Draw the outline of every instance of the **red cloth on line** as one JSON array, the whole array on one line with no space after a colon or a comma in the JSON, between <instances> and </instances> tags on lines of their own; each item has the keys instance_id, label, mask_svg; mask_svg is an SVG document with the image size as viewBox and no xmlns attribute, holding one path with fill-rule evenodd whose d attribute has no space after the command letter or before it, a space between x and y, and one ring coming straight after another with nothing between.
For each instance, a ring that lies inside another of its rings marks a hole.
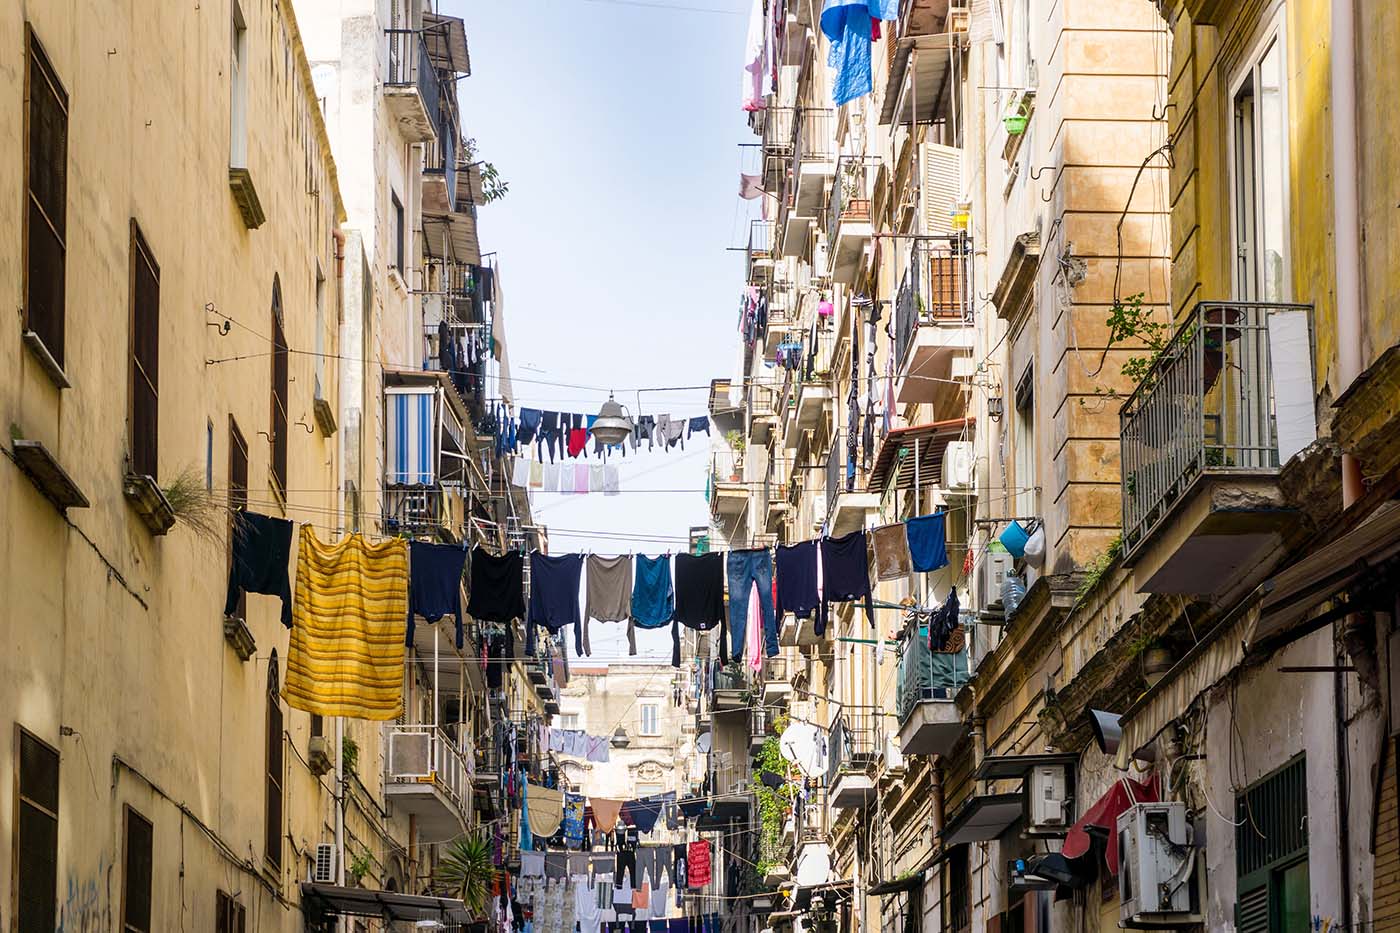
<instances>
[{"instance_id":1,"label":"red cloth on line","mask_svg":"<svg viewBox=\"0 0 1400 933\"><path fill-rule=\"evenodd\" d=\"M1078 858L1090 852L1091 842L1087 827L1096 827L1108 830L1105 857L1110 873L1117 875L1119 867L1118 838L1116 827L1118 817L1135 803L1160 801L1159 779L1155 773L1144 783L1122 777L1076 822L1067 835L1061 851L1065 858Z\"/></svg>"},{"instance_id":2,"label":"red cloth on line","mask_svg":"<svg viewBox=\"0 0 1400 933\"><path fill-rule=\"evenodd\" d=\"M689 887L694 888L704 887L711 881L711 844L708 840L689 843L687 857L687 879Z\"/></svg>"},{"instance_id":3,"label":"red cloth on line","mask_svg":"<svg viewBox=\"0 0 1400 933\"><path fill-rule=\"evenodd\" d=\"M568 436L567 451L569 458L577 457L587 445L588 433L586 429L578 428L570 430Z\"/></svg>"}]
</instances>

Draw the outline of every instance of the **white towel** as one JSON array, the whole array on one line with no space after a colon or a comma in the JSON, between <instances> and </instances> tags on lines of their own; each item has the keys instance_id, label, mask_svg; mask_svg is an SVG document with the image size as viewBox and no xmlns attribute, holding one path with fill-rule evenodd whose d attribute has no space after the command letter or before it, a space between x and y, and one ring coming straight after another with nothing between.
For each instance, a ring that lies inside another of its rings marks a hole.
<instances>
[{"instance_id":1,"label":"white towel","mask_svg":"<svg viewBox=\"0 0 1400 933\"><path fill-rule=\"evenodd\" d=\"M514 486L522 488L527 487L529 483L530 465L531 461L522 457L516 457L513 464L512 475L511 481Z\"/></svg>"},{"instance_id":2,"label":"white towel","mask_svg":"<svg viewBox=\"0 0 1400 933\"><path fill-rule=\"evenodd\" d=\"M614 464L606 464L603 469L603 491L606 496L615 496L620 494L620 471L618 466Z\"/></svg>"}]
</instances>

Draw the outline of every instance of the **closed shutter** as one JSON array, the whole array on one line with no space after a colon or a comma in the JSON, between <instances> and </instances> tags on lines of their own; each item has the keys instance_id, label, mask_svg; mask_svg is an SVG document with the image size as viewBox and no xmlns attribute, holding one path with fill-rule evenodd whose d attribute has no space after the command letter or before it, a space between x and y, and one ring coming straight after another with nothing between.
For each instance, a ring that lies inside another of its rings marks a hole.
<instances>
[{"instance_id":1,"label":"closed shutter","mask_svg":"<svg viewBox=\"0 0 1400 933\"><path fill-rule=\"evenodd\" d=\"M19 787L16 872L16 933L50 933L57 928L57 853L58 845L59 753L21 729L19 739Z\"/></svg>"},{"instance_id":2,"label":"closed shutter","mask_svg":"<svg viewBox=\"0 0 1400 933\"><path fill-rule=\"evenodd\" d=\"M1268 885L1264 884L1242 893L1238 896L1236 907L1236 923L1237 933L1269 933L1270 925L1270 902Z\"/></svg>"},{"instance_id":3,"label":"closed shutter","mask_svg":"<svg viewBox=\"0 0 1400 933\"><path fill-rule=\"evenodd\" d=\"M36 333L49 353L61 367L64 360L65 277L66 256L66 170L68 122L68 98L37 38L30 32L28 53L27 176L25 327Z\"/></svg>"},{"instance_id":4,"label":"closed shutter","mask_svg":"<svg viewBox=\"0 0 1400 933\"><path fill-rule=\"evenodd\" d=\"M151 823L135 810L126 808L125 839L123 857L123 932L128 933L149 933L151 927L153 867L153 828Z\"/></svg>"},{"instance_id":5,"label":"closed shutter","mask_svg":"<svg viewBox=\"0 0 1400 933\"><path fill-rule=\"evenodd\" d=\"M1400 796L1397 792L1397 773L1400 769L1400 737L1391 737L1386 756L1382 763L1383 775L1376 811L1379 820L1376 830L1373 888L1374 921L1376 930L1400 928ZM1392 653L1392 666L1400 668L1400 655Z\"/></svg>"},{"instance_id":6,"label":"closed shutter","mask_svg":"<svg viewBox=\"0 0 1400 933\"><path fill-rule=\"evenodd\" d=\"M269 665L266 724L265 842L265 858L268 865L280 869L282 862L283 795L282 790L283 758L283 718L279 695L279 677L277 657L274 649Z\"/></svg>"},{"instance_id":7,"label":"closed shutter","mask_svg":"<svg viewBox=\"0 0 1400 933\"><path fill-rule=\"evenodd\" d=\"M130 420L131 472L157 479L158 421L159 293L159 268L134 220L131 226L132 289L131 298Z\"/></svg>"},{"instance_id":8,"label":"closed shutter","mask_svg":"<svg viewBox=\"0 0 1400 933\"><path fill-rule=\"evenodd\" d=\"M270 474L271 483L279 494L285 497L287 488L288 434L289 350L285 335L280 290L275 284L274 291L272 352L271 420L272 436Z\"/></svg>"},{"instance_id":9,"label":"closed shutter","mask_svg":"<svg viewBox=\"0 0 1400 933\"><path fill-rule=\"evenodd\" d=\"M923 194L926 230L929 235L948 235L955 232L952 225L952 215L957 202L961 195L959 164L959 149L932 143L924 145L924 157L925 173Z\"/></svg>"},{"instance_id":10,"label":"closed shutter","mask_svg":"<svg viewBox=\"0 0 1400 933\"><path fill-rule=\"evenodd\" d=\"M1308 806L1305 756L1300 756L1249 787L1236 797L1236 925L1239 933L1300 933L1308 928L1307 897ZM1303 897L1303 914L1298 915L1298 897Z\"/></svg>"}]
</instances>

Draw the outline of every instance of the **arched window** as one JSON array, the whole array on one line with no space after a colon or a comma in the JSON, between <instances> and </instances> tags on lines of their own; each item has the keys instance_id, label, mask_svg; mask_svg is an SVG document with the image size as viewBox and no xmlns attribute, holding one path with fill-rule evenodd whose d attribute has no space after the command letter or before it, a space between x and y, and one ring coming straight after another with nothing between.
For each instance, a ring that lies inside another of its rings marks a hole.
<instances>
[{"instance_id":1,"label":"arched window","mask_svg":"<svg viewBox=\"0 0 1400 933\"><path fill-rule=\"evenodd\" d=\"M279 671L277 654L274 648L269 661L266 700L266 705L265 858L268 865L279 870L282 863L283 782L283 714L281 709L279 692Z\"/></svg>"},{"instance_id":2,"label":"arched window","mask_svg":"<svg viewBox=\"0 0 1400 933\"><path fill-rule=\"evenodd\" d=\"M272 302L271 437L271 449L270 480L277 493L285 498L287 486L288 452L288 421L289 353L285 332L280 280L274 275Z\"/></svg>"}]
</instances>

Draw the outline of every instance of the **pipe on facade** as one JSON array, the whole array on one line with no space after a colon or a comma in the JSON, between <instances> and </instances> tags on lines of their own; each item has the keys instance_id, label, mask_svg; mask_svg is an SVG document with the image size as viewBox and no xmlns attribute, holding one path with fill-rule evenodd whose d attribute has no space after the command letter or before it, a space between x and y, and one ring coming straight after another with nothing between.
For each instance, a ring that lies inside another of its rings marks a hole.
<instances>
[{"instance_id":1,"label":"pipe on facade","mask_svg":"<svg viewBox=\"0 0 1400 933\"><path fill-rule=\"evenodd\" d=\"M337 227L331 231L336 245L334 255L336 263L336 277L338 282L343 277L346 241L345 234L341 228Z\"/></svg>"},{"instance_id":2,"label":"pipe on facade","mask_svg":"<svg viewBox=\"0 0 1400 933\"><path fill-rule=\"evenodd\" d=\"M1360 374L1362 365L1362 337L1359 200L1356 83L1356 28L1354 0L1332 0L1330 7L1330 77L1336 308L1338 352L1338 392L1344 392ZM1344 676L1340 669L1334 673L1334 726L1338 824L1339 870L1342 892L1342 929L1352 929L1350 836L1349 827L1349 778L1347 762ZM1351 453L1341 455L1342 509L1350 508L1364 493L1360 464ZM1334 656L1337 635L1360 621L1352 616L1334 625Z\"/></svg>"}]
</instances>

